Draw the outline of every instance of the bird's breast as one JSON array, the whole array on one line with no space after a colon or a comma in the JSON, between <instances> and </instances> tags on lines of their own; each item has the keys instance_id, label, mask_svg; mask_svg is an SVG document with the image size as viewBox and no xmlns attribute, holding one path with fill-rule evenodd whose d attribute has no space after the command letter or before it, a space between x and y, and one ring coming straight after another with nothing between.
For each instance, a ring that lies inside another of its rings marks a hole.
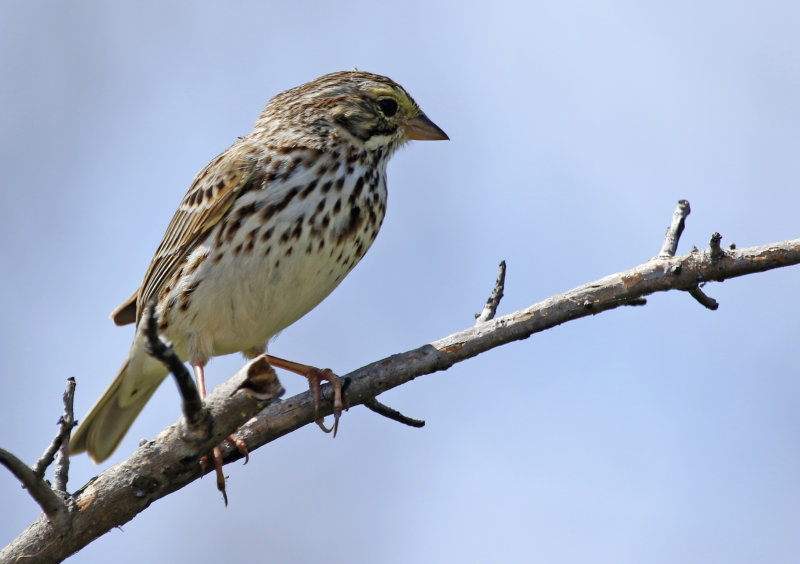
<instances>
[{"instance_id":1,"label":"bird's breast","mask_svg":"<svg viewBox=\"0 0 800 564\"><path fill-rule=\"evenodd\" d=\"M361 259L376 237L384 216L386 204L385 167L367 167L352 163L343 163L321 176L315 173L317 166L299 170L282 182L273 182L247 192L239 197L201 245L188 257L183 276L174 287L166 314L168 323L167 336L174 341L186 339L207 350L194 354L213 356L264 346L269 339L314 308L334 289Z\"/></svg>"}]
</instances>

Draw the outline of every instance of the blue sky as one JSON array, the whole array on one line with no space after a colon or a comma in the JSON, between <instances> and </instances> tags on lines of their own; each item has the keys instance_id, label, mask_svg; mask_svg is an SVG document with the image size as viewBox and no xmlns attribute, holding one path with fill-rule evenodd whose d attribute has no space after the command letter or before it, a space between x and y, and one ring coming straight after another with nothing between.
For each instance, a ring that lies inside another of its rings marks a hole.
<instances>
[{"instance_id":1,"label":"blue sky","mask_svg":"<svg viewBox=\"0 0 800 564\"><path fill-rule=\"evenodd\" d=\"M793 2L620 2L494 3L472 9L461 3L392 3L146 2L5 2L0 8L0 162L4 173L0 201L0 301L4 314L0 351L4 360L0 445L33 463L55 432L65 377L78 378L77 415L82 417L110 381L126 354L133 332L113 327L107 316L137 285L192 175L251 126L270 96L328 72L355 67L392 76L453 139L447 143L415 143L395 156L389 167L389 206L380 236L361 264L323 304L280 336L270 348L275 354L343 372L470 326L492 287L499 260L509 262L503 314L655 256L677 200L686 197L693 207L679 251L705 246L715 230L740 247L799 237L800 9ZM84 549L70 562L147 561L404 562L794 562L800 549L800 471L796 291L800 274L795 267L713 285L706 290L722 304L717 312L706 311L685 294L655 295L644 308L626 308L570 323L390 391L381 400L429 423L421 430L406 428L358 407L345 414L335 441L311 425L255 453L249 465L228 465L230 507L224 508L211 479L196 482ZM73 459L70 486L76 488L178 418L179 399L172 383L162 386L112 459L98 468L84 456ZM40 512L9 475L0 471L2 545L23 530ZM235 355L214 360L206 371L209 383L221 382L243 362ZM290 395L305 390L299 376L280 375Z\"/></svg>"}]
</instances>

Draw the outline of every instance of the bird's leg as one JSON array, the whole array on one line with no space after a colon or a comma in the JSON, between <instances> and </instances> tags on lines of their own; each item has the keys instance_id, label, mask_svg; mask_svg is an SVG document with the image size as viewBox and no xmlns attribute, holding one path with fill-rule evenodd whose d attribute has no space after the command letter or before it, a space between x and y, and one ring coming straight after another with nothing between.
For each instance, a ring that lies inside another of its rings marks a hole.
<instances>
[{"instance_id":1,"label":"bird's leg","mask_svg":"<svg viewBox=\"0 0 800 564\"><path fill-rule=\"evenodd\" d=\"M222 468L222 457L220 448L217 444L212 451L212 455L216 472L217 484L218 490L222 493L225 505L228 503L225 484L225 479ZM206 395L206 391L204 375L204 369L203 365L195 365L193 368L196 379L198 391L201 399L205 399ZM204 456L200 461L204 473L208 457Z\"/></svg>"},{"instance_id":2,"label":"bird's leg","mask_svg":"<svg viewBox=\"0 0 800 564\"><path fill-rule=\"evenodd\" d=\"M344 400L342 386L340 378L333 373L330 369L320 369L310 366L301 364L270 355L266 355L268 361L272 366L280 368L305 376L309 382L309 387L313 393L315 416L318 414L320 399L321 380L326 380L332 385L334 396L333 406L334 424L332 429L327 428L324 423L324 418L317 418L316 422L322 430L328 433L332 430L335 438L337 432L339 419L344 408Z\"/></svg>"}]
</instances>

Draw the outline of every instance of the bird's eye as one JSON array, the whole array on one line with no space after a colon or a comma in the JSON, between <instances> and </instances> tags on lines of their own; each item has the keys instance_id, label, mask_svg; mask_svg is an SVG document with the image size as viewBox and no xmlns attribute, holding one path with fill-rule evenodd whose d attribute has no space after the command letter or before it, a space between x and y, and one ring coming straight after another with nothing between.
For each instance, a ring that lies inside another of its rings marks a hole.
<instances>
[{"instance_id":1,"label":"bird's eye","mask_svg":"<svg viewBox=\"0 0 800 564\"><path fill-rule=\"evenodd\" d=\"M378 101L378 105L382 113L387 117L391 117L396 114L398 108L398 104L394 99L388 98L383 98Z\"/></svg>"}]
</instances>

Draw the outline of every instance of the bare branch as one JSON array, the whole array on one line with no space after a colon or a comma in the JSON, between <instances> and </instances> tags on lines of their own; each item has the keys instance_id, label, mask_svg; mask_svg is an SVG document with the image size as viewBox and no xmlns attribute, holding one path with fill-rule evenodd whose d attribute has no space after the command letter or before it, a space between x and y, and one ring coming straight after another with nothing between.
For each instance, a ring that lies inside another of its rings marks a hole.
<instances>
[{"instance_id":1,"label":"bare branch","mask_svg":"<svg viewBox=\"0 0 800 564\"><path fill-rule=\"evenodd\" d=\"M40 519L0 552L0 561L13 560L22 553L38 553L45 559L61 559L71 554L111 528L125 523L153 501L183 486L199 476L197 457L219 442L241 423L247 421L237 434L251 451L334 411L330 384L323 386L319 412L315 411L312 391L306 392L278 403L272 403L259 412L260 405L247 395L235 392L253 380L246 372L254 368L251 362L246 370L216 388L206 401L214 420L213 436L198 444L186 442L180 432L181 420L144 445L127 461L105 471L74 495L79 511L74 513L73 526L68 535L60 537L46 520ZM446 369L456 363L512 341L520 340L568 321L637 302L649 294L672 290L688 291L698 286L698 280L719 281L800 263L800 239L762 246L723 251L716 257L710 250L674 257L658 257L627 271L618 273L554 296L524 309L477 325L407 352L396 354L358 369L345 376L351 380L347 393L350 406L371 402L379 394L422 375ZM234 446L227 446L222 454L229 462L242 456ZM268 364L257 367L270 381Z\"/></svg>"},{"instance_id":2,"label":"bare branch","mask_svg":"<svg viewBox=\"0 0 800 564\"><path fill-rule=\"evenodd\" d=\"M493 319L496 314L499 303L503 296L506 270L506 264L504 259L499 265L497 277L494 288L481 313L475 315L477 324L483 323Z\"/></svg>"},{"instance_id":3,"label":"bare branch","mask_svg":"<svg viewBox=\"0 0 800 564\"><path fill-rule=\"evenodd\" d=\"M425 427L425 421L409 417L394 409L382 403L375 398L364 400L363 405L372 411L383 416L403 424L417 428Z\"/></svg>"},{"instance_id":4,"label":"bare branch","mask_svg":"<svg viewBox=\"0 0 800 564\"><path fill-rule=\"evenodd\" d=\"M673 257L677 251L679 240L685 226L685 219L690 213L690 206L688 200L679 200L673 215L671 223L667 230L659 257Z\"/></svg>"}]
</instances>

